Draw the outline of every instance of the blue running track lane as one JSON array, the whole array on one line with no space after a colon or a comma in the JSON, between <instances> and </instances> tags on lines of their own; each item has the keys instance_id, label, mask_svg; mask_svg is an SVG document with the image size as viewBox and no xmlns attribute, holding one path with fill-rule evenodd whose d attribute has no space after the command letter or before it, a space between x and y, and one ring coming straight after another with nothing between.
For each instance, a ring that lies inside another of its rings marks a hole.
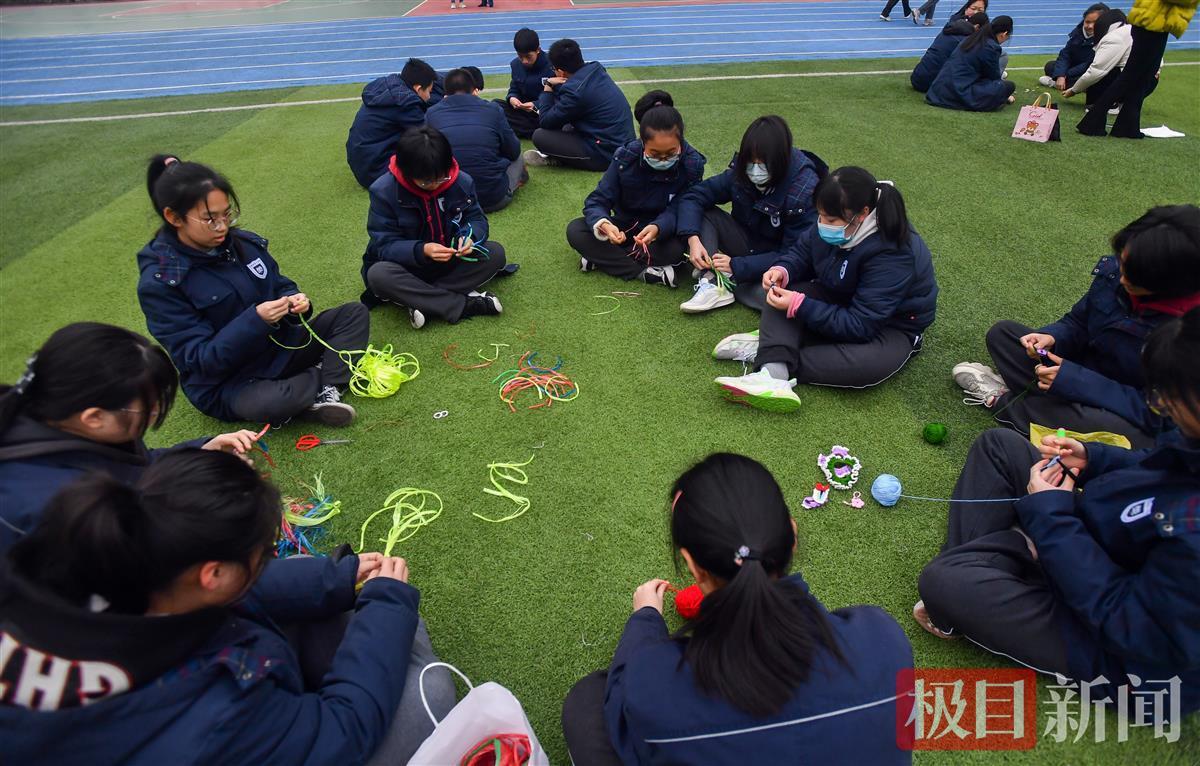
<instances>
[{"instance_id":1,"label":"blue running track lane","mask_svg":"<svg viewBox=\"0 0 1200 766\"><path fill-rule=\"evenodd\" d=\"M732 62L921 56L959 2L941 2L934 27L916 27L896 10L889 24L878 19L883 0L864 2L754 2L718 5L581 8L558 11L500 12L493 15L415 17L4 40L0 42L0 105L38 104L192 94L366 81L400 69L409 56L423 58L441 70L472 63L488 74L507 74L513 32L524 25L537 29L545 46L563 36L578 40L587 58L615 67ZM1085 0L996 0L990 10L1014 17L1016 33L1006 49L1012 53L1055 53L1079 19ZM1168 50L1195 50L1200 44L1200 21L1195 19L1181 40L1171 39Z\"/></svg>"}]
</instances>

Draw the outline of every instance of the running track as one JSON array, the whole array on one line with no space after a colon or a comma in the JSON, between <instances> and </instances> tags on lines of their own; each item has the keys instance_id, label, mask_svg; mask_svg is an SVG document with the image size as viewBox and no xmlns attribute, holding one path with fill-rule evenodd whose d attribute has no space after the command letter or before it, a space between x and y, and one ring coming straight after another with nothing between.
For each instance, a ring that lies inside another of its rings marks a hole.
<instances>
[{"instance_id":1,"label":"running track","mask_svg":"<svg viewBox=\"0 0 1200 766\"><path fill-rule=\"evenodd\" d=\"M598 60L610 67L760 61L920 56L959 2L942 1L936 27L915 27L895 9L892 24L877 21L881 2L751 2L734 4L628 8L576 8L568 10L433 16L75 36L0 41L0 105L37 104L178 95L366 81L400 69L409 55L424 58L440 70L473 63L491 76L489 86L506 86L513 31L524 25L537 29L545 45L561 36L578 39L588 60ZM1007 49L1012 53L1055 53L1087 4L1081 0L993 0L991 12L1015 17L1015 37ZM1168 50L1196 50L1200 45L1200 17L1180 40L1171 40Z\"/></svg>"}]
</instances>

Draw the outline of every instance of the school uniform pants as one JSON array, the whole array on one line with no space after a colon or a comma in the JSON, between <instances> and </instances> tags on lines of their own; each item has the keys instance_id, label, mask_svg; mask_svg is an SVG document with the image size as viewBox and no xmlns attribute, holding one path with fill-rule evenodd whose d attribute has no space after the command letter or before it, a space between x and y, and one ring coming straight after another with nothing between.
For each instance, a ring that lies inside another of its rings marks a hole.
<instances>
[{"instance_id":1,"label":"school uniform pants","mask_svg":"<svg viewBox=\"0 0 1200 766\"><path fill-rule=\"evenodd\" d=\"M1120 113L1116 118L1111 133L1112 137L1143 138L1140 127L1140 115L1143 102L1156 86L1155 75L1158 71L1167 44L1168 32L1153 32L1135 25L1131 28L1133 42L1130 55L1119 77L1101 93L1093 107L1077 124L1077 131L1087 135L1105 135L1107 111L1118 105L1122 106Z\"/></svg>"},{"instance_id":2,"label":"school uniform pants","mask_svg":"<svg viewBox=\"0 0 1200 766\"><path fill-rule=\"evenodd\" d=\"M787 365L789 377L794 377L798 383L850 388L863 388L877 385L897 373L920 348L920 340L897 328L883 328L875 338L863 343L835 342L808 329L800 318L787 319L786 312L767 306L760 317L759 347L755 361L757 370L770 362ZM832 303L836 301L826 288L812 281L787 287L809 297Z\"/></svg>"},{"instance_id":3,"label":"school uniform pants","mask_svg":"<svg viewBox=\"0 0 1200 766\"><path fill-rule=\"evenodd\" d=\"M538 129L539 115L535 112L515 108L505 99L497 99L493 102L500 105L510 126L520 139L530 139L534 132Z\"/></svg>"},{"instance_id":4,"label":"school uniform pants","mask_svg":"<svg viewBox=\"0 0 1200 766\"><path fill-rule=\"evenodd\" d=\"M733 218L731 214L720 208L713 208L706 211L703 218L699 235L702 244L710 255L720 252L733 258L743 257L752 254L749 238L744 228ZM734 292L735 300L761 313L765 307L765 294L761 287L761 273L750 275L737 283Z\"/></svg>"},{"instance_id":5,"label":"school uniform pants","mask_svg":"<svg viewBox=\"0 0 1200 766\"><path fill-rule=\"evenodd\" d=\"M625 244L617 245L605 240L598 240L584 218L580 217L572 221L567 228L567 241L574 250L604 273L627 280L639 278L648 266L676 265L685 261L685 244L677 237L668 237L655 240L649 247L648 263L644 254L641 261L630 254L633 247L633 237L637 230L629 231Z\"/></svg>"},{"instance_id":6,"label":"school uniform pants","mask_svg":"<svg viewBox=\"0 0 1200 766\"><path fill-rule=\"evenodd\" d=\"M539 128L532 134L532 142L539 152L557 160L564 166L598 172L606 171L612 159L604 155L596 146L595 141L572 129L554 130Z\"/></svg>"},{"instance_id":7,"label":"school uniform pants","mask_svg":"<svg viewBox=\"0 0 1200 766\"><path fill-rule=\"evenodd\" d=\"M1063 428L1082 433L1107 431L1127 436L1134 449L1150 448L1155 444L1155 437L1118 415L1100 407L1070 401L1038 388L1034 371L1039 362L1029 358L1019 339L1035 330L1017 322L1004 320L992 326L986 335L986 345L996 368L1009 390L994 406L996 421L1010 427L1027 438L1030 432L1030 424L1035 423L1052 429ZM1085 365L1084 360L1070 360Z\"/></svg>"},{"instance_id":8,"label":"school uniform pants","mask_svg":"<svg viewBox=\"0 0 1200 766\"><path fill-rule=\"evenodd\" d=\"M931 20L937 5L940 0L928 0L917 9L917 14L925 16L927 20Z\"/></svg>"},{"instance_id":9,"label":"school uniform pants","mask_svg":"<svg viewBox=\"0 0 1200 766\"><path fill-rule=\"evenodd\" d=\"M946 541L940 554L925 566L918 579L918 590L933 624L947 633L966 637L987 650L1043 672L1068 675L1066 639L1061 627L1070 617L1068 608L1057 599L1046 575L1032 553L1024 535L1017 529L1018 521L1013 502L1002 500L992 503L950 503ZM1002 428L984 432L972 446L952 495L955 500L1024 497L1031 467L1041 458L1028 439Z\"/></svg>"},{"instance_id":10,"label":"school uniform pants","mask_svg":"<svg viewBox=\"0 0 1200 766\"><path fill-rule=\"evenodd\" d=\"M501 244L489 240L482 245L489 251L489 258L475 262L469 262L455 259L454 267L445 275L429 281L400 264L386 261L377 262L369 268L366 275L368 287L380 300L420 311L428 317L440 318L452 324L461 320L466 303L466 294L479 288L497 274L505 265L505 253Z\"/></svg>"},{"instance_id":11,"label":"school uniform pants","mask_svg":"<svg viewBox=\"0 0 1200 766\"><path fill-rule=\"evenodd\" d=\"M512 201L517 190L529 180L523 155L518 155L517 159L510 163L506 171L507 188L504 195L497 200L479 200L484 213L490 214L506 208Z\"/></svg>"},{"instance_id":12,"label":"school uniform pants","mask_svg":"<svg viewBox=\"0 0 1200 766\"><path fill-rule=\"evenodd\" d=\"M284 423L313 404L316 397L327 386L334 386L343 391L351 379L349 369L338 354L312 339L303 349L278 351L291 355L279 379L250 381L235 397L232 409L240 421ZM319 313L308 322L314 332L334 348L341 350L356 350L365 348L369 338L369 313L362 303L348 303Z\"/></svg>"},{"instance_id":13,"label":"school uniform pants","mask_svg":"<svg viewBox=\"0 0 1200 766\"><path fill-rule=\"evenodd\" d=\"M622 762L609 739L603 709L608 673L605 669L590 674L575 684L564 700L562 715L562 726L571 762L575 766L621 766Z\"/></svg>"},{"instance_id":14,"label":"school uniform pants","mask_svg":"<svg viewBox=\"0 0 1200 766\"><path fill-rule=\"evenodd\" d=\"M912 12L910 6L909 0L888 0L888 1L880 14L885 17L889 17L892 10L898 2L901 2L903 11L905 17L909 16Z\"/></svg>"}]
</instances>

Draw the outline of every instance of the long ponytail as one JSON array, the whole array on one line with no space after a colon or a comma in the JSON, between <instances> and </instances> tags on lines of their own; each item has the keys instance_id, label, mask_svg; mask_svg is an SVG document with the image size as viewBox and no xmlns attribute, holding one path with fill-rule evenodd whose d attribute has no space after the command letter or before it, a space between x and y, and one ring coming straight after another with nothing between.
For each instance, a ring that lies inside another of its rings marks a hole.
<instances>
[{"instance_id":1,"label":"long ponytail","mask_svg":"<svg viewBox=\"0 0 1200 766\"><path fill-rule=\"evenodd\" d=\"M821 606L800 587L784 578L788 573L796 540L790 514L778 485L768 470L752 459L735 454L713 454L681 476L673 488L672 536L675 549L686 549L696 565L708 571L721 585L703 599L698 617L685 625L675 638L686 639L685 658L694 671L697 687L754 716L777 714L809 676L822 651L844 660Z\"/></svg>"},{"instance_id":2,"label":"long ponytail","mask_svg":"<svg viewBox=\"0 0 1200 766\"><path fill-rule=\"evenodd\" d=\"M962 50L969 51L981 46L987 39L995 40L998 35L1005 33L1011 34L1013 30L1013 19L1005 14L994 18L978 27L961 45Z\"/></svg>"},{"instance_id":3,"label":"long ponytail","mask_svg":"<svg viewBox=\"0 0 1200 766\"><path fill-rule=\"evenodd\" d=\"M878 180L866 169L854 166L846 166L835 170L822 179L814 193L814 201L820 211L849 221L864 208L875 212L879 233L887 240L896 244L907 244L910 234L910 227L903 197L891 182Z\"/></svg>"}]
</instances>

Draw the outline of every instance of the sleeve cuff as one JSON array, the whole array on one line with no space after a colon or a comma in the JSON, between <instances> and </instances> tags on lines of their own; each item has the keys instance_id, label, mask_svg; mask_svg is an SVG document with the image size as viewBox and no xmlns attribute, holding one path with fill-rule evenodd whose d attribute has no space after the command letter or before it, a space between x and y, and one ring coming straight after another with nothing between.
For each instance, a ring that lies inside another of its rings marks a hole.
<instances>
[{"instance_id":1,"label":"sleeve cuff","mask_svg":"<svg viewBox=\"0 0 1200 766\"><path fill-rule=\"evenodd\" d=\"M607 242L608 238L601 233L600 230L601 225L607 223L612 223L608 218L602 218L594 224L592 228L592 233L596 239L603 242Z\"/></svg>"},{"instance_id":2,"label":"sleeve cuff","mask_svg":"<svg viewBox=\"0 0 1200 766\"><path fill-rule=\"evenodd\" d=\"M787 319L794 319L807 294L798 292L793 294L790 304L786 313Z\"/></svg>"}]
</instances>

